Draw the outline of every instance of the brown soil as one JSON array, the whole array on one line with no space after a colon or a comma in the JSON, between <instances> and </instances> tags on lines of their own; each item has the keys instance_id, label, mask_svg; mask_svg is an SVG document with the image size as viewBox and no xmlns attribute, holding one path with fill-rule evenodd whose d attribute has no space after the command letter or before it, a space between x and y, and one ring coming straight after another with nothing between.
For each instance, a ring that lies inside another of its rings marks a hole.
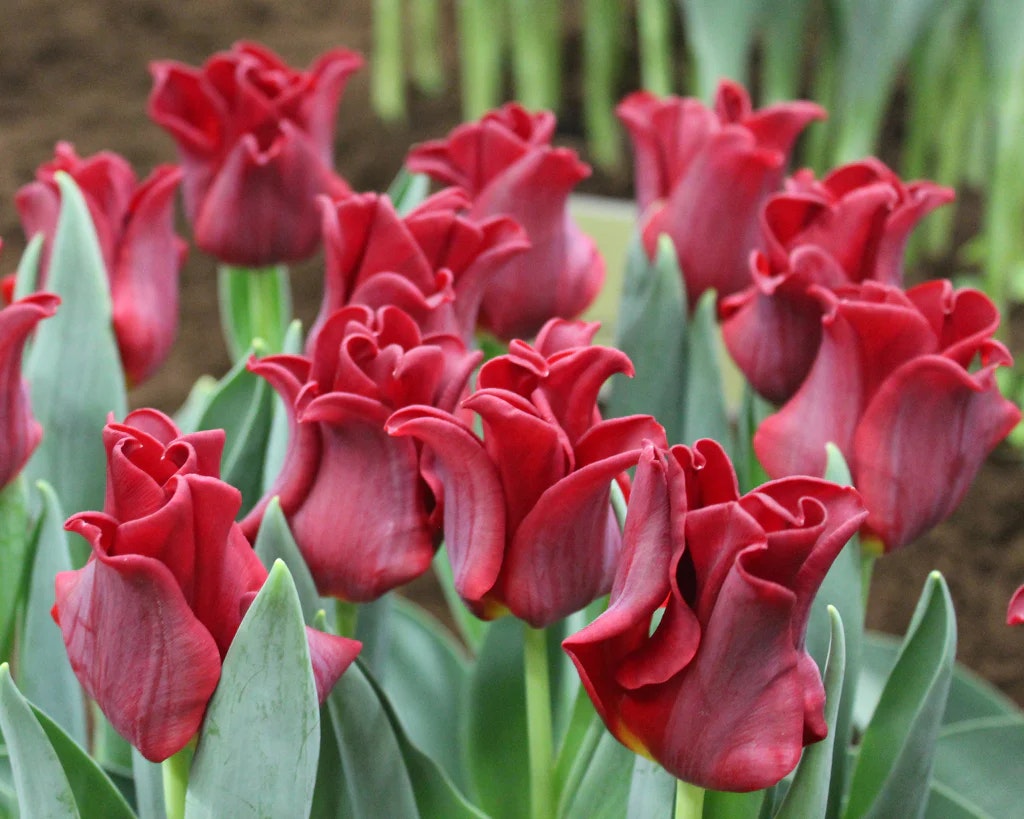
<instances>
[{"instance_id":1,"label":"brown soil","mask_svg":"<svg viewBox=\"0 0 1024 819\"><path fill-rule=\"evenodd\" d=\"M141 173L175 157L171 141L144 115L150 80L145 67L152 58L175 58L194 65L240 38L261 40L296 65L306 65L319 53L338 44L369 52L369 0L285 2L281 0L213 0L184 4L155 0L6 0L0 30L0 234L7 243L0 270L13 270L24 244L12 199L17 188L31 179L36 166L50 158L56 140L70 139L84 156L107 148L125 155ZM1003 626L1007 600L1024 575L1024 473L1017 455L1001 449L988 463L958 513L917 544L880 562L875 569L869 624L902 634L928 571L937 567L947 577L960 619L959 658L1024 704L1024 630ZM356 190L383 189L394 176L410 143L444 134L460 119L455 94L430 99L412 92L409 120L398 124L383 124L368 107L368 71L364 69L351 83L341 106L337 152L339 168ZM193 249L182 278L182 331L164 371L132 394L132 403L174 410L199 373L221 374L229 364L219 337L213 260ZM318 259L293 271L297 312L307 320L315 313L321 274ZM626 178L599 174L587 183L587 190L629 195ZM563 128L579 122L571 94ZM581 147L578 137L565 133L561 143ZM448 77L454 77L453 55L448 54Z\"/></svg>"}]
</instances>

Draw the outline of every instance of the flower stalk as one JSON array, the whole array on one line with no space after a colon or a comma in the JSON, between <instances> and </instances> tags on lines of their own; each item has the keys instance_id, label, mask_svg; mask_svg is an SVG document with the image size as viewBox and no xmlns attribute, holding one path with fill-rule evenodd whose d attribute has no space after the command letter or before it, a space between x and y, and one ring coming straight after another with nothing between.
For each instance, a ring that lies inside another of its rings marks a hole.
<instances>
[{"instance_id":1,"label":"flower stalk","mask_svg":"<svg viewBox=\"0 0 1024 819\"><path fill-rule=\"evenodd\" d=\"M235 361L245 353L257 338L263 340L265 352L279 352L283 347L284 338L291 315L291 300L289 271L287 265L274 265L263 268L251 268L223 265L218 269L218 292L222 327L230 356Z\"/></svg>"},{"instance_id":2,"label":"flower stalk","mask_svg":"<svg viewBox=\"0 0 1024 819\"><path fill-rule=\"evenodd\" d=\"M531 819L549 819L554 816L554 797L552 775L553 751L550 688L546 633L545 629L536 629L526 626L524 633L524 663L531 799Z\"/></svg>"}]
</instances>

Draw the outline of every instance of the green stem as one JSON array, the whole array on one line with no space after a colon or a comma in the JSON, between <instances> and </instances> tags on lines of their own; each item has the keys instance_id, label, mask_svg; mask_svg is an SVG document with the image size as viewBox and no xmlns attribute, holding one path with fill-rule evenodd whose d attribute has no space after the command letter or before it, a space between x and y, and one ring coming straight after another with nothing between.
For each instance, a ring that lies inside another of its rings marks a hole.
<instances>
[{"instance_id":1,"label":"green stem","mask_svg":"<svg viewBox=\"0 0 1024 819\"><path fill-rule=\"evenodd\" d=\"M223 265L218 269L218 288L221 323L230 355L234 362L251 347L254 339L261 338L268 353L280 352L291 316L291 299L288 266L279 265L262 268L248 268Z\"/></svg>"},{"instance_id":2,"label":"green stem","mask_svg":"<svg viewBox=\"0 0 1024 819\"><path fill-rule=\"evenodd\" d=\"M617 87L621 47L621 34L623 26L623 6L616 0L584 0L583 106L586 137L591 156L596 164L605 168L614 168L621 159L619 125L614 112L618 96Z\"/></svg>"},{"instance_id":3,"label":"green stem","mask_svg":"<svg viewBox=\"0 0 1024 819\"><path fill-rule=\"evenodd\" d=\"M531 787L531 819L551 819L554 815L554 797L552 773L553 753L551 707L546 631L526 626L524 638L524 660L530 779Z\"/></svg>"},{"instance_id":4,"label":"green stem","mask_svg":"<svg viewBox=\"0 0 1024 819\"><path fill-rule=\"evenodd\" d=\"M669 0L638 0L636 13L640 52L641 85L647 90L659 96L664 96L672 93L674 75L672 61L672 16Z\"/></svg>"},{"instance_id":5,"label":"green stem","mask_svg":"<svg viewBox=\"0 0 1024 819\"><path fill-rule=\"evenodd\" d=\"M372 25L373 41L373 55L371 79L371 98L374 109L385 120L398 120L406 117L406 102L404 88L402 32L402 0L374 0Z\"/></svg>"},{"instance_id":6,"label":"green stem","mask_svg":"<svg viewBox=\"0 0 1024 819\"><path fill-rule=\"evenodd\" d=\"M704 789L678 779L677 783L674 819L701 819L702 815L705 791Z\"/></svg>"},{"instance_id":7,"label":"green stem","mask_svg":"<svg viewBox=\"0 0 1024 819\"><path fill-rule=\"evenodd\" d=\"M861 543L861 591L863 611L867 612L874 565L877 558L884 553L884 549L880 541L868 538L862 538Z\"/></svg>"},{"instance_id":8,"label":"green stem","mask_svg":"<svg viewBox=\"0 0 1024 819\"><path fill-rule=\"evenodd\" d=\"M0 563L5 568L0 574L0 662L9 662L12 657L17 614L21 604L25 580L28 576L30 528L28 490L27 483L23 473L19 473L8 485L0 490Z\"/></svg>"},{"instance_id":9,"label":"green stem","mask_svg":"<svg viewBox=\"0 0 1024 819\"><path fill-rule=\"evenodd\" d=\"M496 107L500 101L502 80L502 38L503 22L500 18L500 6L497 0L461 0L457 3L458 37L460 52L460 69L462 88L462 113L465 120L477 119L490 109Z\"/></svg>"},{"instance_id":10,"label":"green stem","mask_svg":"<svg viewBox=\"0 0 1024 819\"><path fill-rule=\"evenodd\" d=\"M411 46L412 77L418 88L430 94L438 94L444 89L445 83L444 69L440 49L439 21L441 13L438 0L412 0L410 7L411 29L415 34Z\"/></svg>"},{"instance_id":11,"label":"green stem","mask_svg":"<svg viewBox=\"0 0 1024 819\"><path fill-rule=\"evenodd\" d=\"M163 784L166 819L183 819L185 813L186 795L190 769L195 749L195 738L182 749L161 763Z\"/></svg>"},{"instance_id":12,"label":"green stem","mask_svg":"<svg viewBox=\"0 0 1024 819\"><path fill-rule=\"evenodd\" d=\"M528 109L554 109L558 107L561 78L561 4L550 0L511 0L512 46L516 98Z\"/></svg>"},{"instance_id":13,"label":"green stem","mask_svg":"<svg viewBox=\"0 0 1024 819\"><path fill-rule=\"evenodd\" d=\"M336 629L338 634L345 637L354 638L356 633L358 618L358 604L338 599L336 603L335 613L336 617Z\"/></svg>"}]
</instances>

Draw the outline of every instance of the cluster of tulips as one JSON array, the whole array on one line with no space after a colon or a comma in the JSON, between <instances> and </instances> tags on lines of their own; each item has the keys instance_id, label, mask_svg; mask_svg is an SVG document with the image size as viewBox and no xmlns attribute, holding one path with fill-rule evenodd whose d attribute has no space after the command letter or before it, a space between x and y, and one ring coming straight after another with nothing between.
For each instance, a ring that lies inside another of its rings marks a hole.
<instances>
[{"instance_id":1,"label":"cluster of tulips","mask_svg":"<svg viewBox=\"0 0 1024 819\"><path fill-rule=\"evenodd\" d=\"M1013 360L996 336L1000 315L986 295L939 280L905 288L903 253L914 226L953 193L929 181L908 182L871 157L822 175L788 169L797 137L825 111L805 101L754 110L744 88L723 80L713 103L634 92L617 109L634 145L639 220L619 349L593 344L598 325L578 320L604 284L605 260L569 214L569 195L590 170L571 149L554 147L555 117L510 103L412 150L391 194L354 192L334 168L334 130L344 85L363 60L340 48L300 72L254 43L212 56L201 68L156 61L149 113L177 144L178 164L159 167L141 184L127 161L107 151L84 159L64 142L15 201L30 245L0 312L0 517L7 540L30 545L0 556L7 583L0 638L16 680L35 647L20 628L35 601L26 590L46 511L28 480L54 486L80 557L49 580L51 613L88 712L82 742L92 752L104 720L146 760L165 763L166 815L243 815L242 802L216 802L237 785L252 805L289 804L287 816L347 814L337 805L391 807L370 780L334 785L329 765L354 766L345 751L344 702L354 673L373 679L375 642L359 613L435 567L472 656L482 658L502 622L517 621L529 739L526 795L493 795L477 763L443 762L402 746L418 814L514 816L523 797L533 816L580 815L604 768L584 729L600 720L615 739L630 806L653 805L637 770L684 783L665 792L677 816L719 815L713 792L757 792L748 809L808 816L885 810L895 764L875 777L846 765L852 702L842 679L844 629L833 620L831 658L812 657L808 633L822 588L845 548L860 548L865 561L909 544L954 511L984 460L1022 417L999 390L995 371ZM276 576L259 544L272 537L295 547L286 574L312 595L302 651L325 717L311 776L293 771L309 757L271 748L277 779L210 773L234 646ZM158 373L177 332L178 272L187 251L173 224L178 187L195 244L220 261L226 335L240 363L221 392L198 389L174 418L152 407L127 412L123 390ZM91 252L105 275L89 297L119 354L86 366L118 370L119 388L94 394L81 414L76 379L45 385L61 350L83 345L75 299ZM682 438L702 426L707 386L694 377L699 344L669 344L664 327L703 327L745 376L748 413L725 415L726 440ZM289 325L286 265L324 253L323 306L308 333ZM25 742L0 695L0 710L17 800L33 804ZM673 299L635 295L667 269ZM926 805L931 750L923 750L919 800L903 816ZM399 702L388 713L399 736L417 738ZM827 736L828 759L789 776ZM574 703L552 727L558 679ZM569 657L579 680L546 670ZM1024 587L1008 617L1024 621ZM325 787L343 787L339 803L322 796ZM548 657L556 638L566 655Z\"/></svg>"}]
</instances>

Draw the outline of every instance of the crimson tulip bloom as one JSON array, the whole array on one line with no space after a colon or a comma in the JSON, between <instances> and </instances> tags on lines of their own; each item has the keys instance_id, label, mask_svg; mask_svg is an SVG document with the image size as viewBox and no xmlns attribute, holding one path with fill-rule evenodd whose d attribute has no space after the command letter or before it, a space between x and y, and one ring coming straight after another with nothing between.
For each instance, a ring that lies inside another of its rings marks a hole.
<instances>
[{"instance_id":1,"label":"crimson tulip bloom","mask_svg":"<svg viewBox=\"0 0 1024 819\"><path fill-rule=\"evenodd\" d=\"M429 566L437 545L439 497L429 464L421 464L420 449L413 441L390 438L383 427L392 411L411 404L425 404L453 411L481 354L469 352L456 336L421 336L415 321L394 305L374 312L362 305L351 305L333 314L322 327L310 356L277 355L249 362L249 369L264 377L281 395L289 412L290 438L283 468L270 492L241 523L246 534L254 539L268 501L276 495L321 594L357 602L369 601L423 573Z\"/></svg>"},{"instance_id":2,"label":"crimson tulip bloom","mask_svg":"<svg viewBox=\"0 0 1024 819\"><path fill-rule=\"evenodd\" d=\"M131 385L143 382L157 370L170 352L178 327L178 278L188 245L174 232L174 196L182 176L179 167L160 165L141 185L127 160L107 150L85 159L79 157L70 143L58 143L53 160L38 167L35 181L20 188L15 199L26 237L42 232L45 241L40 272L40 286L45 284L49 257L57 227L61 198L54 174L61 170L69 175L80 188L94 224L107 273L112 301L113 327L126 377Z\"/></svg>"},{"instance_id":3,"label":"crimson tulip bloom","mask_svg":"<svg viewBox=\"0 0 1024 819\"><path fill-rule=\"evenodd\" d=\"M37 293L0 309L0 489L6 486L18 475L42 438L42 427L32 416L27 385L22 379L21 368L24 346L39 321L55 314L60 299L51 293Z\"/></svg>"},{"instance_id":4,"label":"crimson tulip bloom","mask_svg":"<svg viewBox=\"0 0 1024 819\"><path fill-rule=\"evenodd\" d=\"M804 645L811 603L833 560L865 516L856 490L812 478L798 477L768 483L740 498L735 474L722 448L712 440L701 440L692 449L678 445L667 451L646 445L639 463L626 517L623 553L607 610L591 624L563 642L597 710L611 732L627 746L660 762L672 775L705 788L728 791L747 791L770 787L794 769L804 746L828 735L823 710L825 695L819 671Z\"/></svg>"},{"instance_id":5,"label":"crimson tulip bloom","mask_svg":"<svg viewBox=\"0 0 1024 819\"><path fill-rule=\"evenodd\" d=\"M73 670L89 696L95 699L116 730L151 761L162 761L183 748L197 732L220 676L221 665L248 606L268 575L234 520L241 506L240 492L217 478L224 433L220 430L182 435L170 419L153 409L132 412L122 424L108 423L103 434L109 464L104 512L85 512L69 517L65 527L86 537L94 554L83 569L58 573L53 617L60 626ZM314 675L321 702L359 651L358 642L307 629Z\"/></svg>"},{"instance_id":6,"label":"crimson tulip bloom","mask_svg":"<svg viewBox=\"0 0 1024 819\"><path fill-rule=\"evenodd\" d=\"M753 282L749 287L723 300L720 305L723 337L731 355L757 392L774 403L783 403L793 395L811 368L821 340L822 303L809 292L812 284L832 289L869 280L895 286L902 286L904 250L911 231L926 214L955 198L952 190L927 181L905 183L880 161L870 158L835 169L819 183L807 169L787 180L786 191L770 197L760 216L765 249L753 252L750 263Z\"/></svg>"},{"instance_id":7,"label":"crimson tulip bloom","mask_svg":"<svg viewBox=\"0 0 1024 819\"><path fill-rule=\"evenodd\" d=\"M551 320L541 331L535 348L520 341L511 342L509 354L492 359L480 371L477 390L461 404L479 415L484 423L482 440L455 414L430 407L411 407L394 414L387 423L391 434L422 439L434 457L445 494L445 540L459 594L479 617L489 619L507 611L537 627L543 627L585 606L609 590L621 548L619 529L610 504L610 484L637 463L643 438L665 441L663 429L648 415L602 421L595 404L601 384L614 373L633 373L628 357L616 349L588 345L598 325Z\"/></svg>"},{"instance_id":8,"label":"crimson tulip bloom","mask_svg":"<svg viewBox=\"0 0 1024 819\"><path fill-rule=\"evenodd\" d=\"M149 102L149 115L175 139L185 176L183 186L185 209L199 247L226 263L256 267L305 259L315 252L320 236L317 195L342 196L350 191L346 182L334 173L333 147L336 112L348 77L363 64L360 54L339 48L322 55L307 72L292 69L271 51L257 44L243 42L213 56L199 70L170 60L151 63L154 85Z\"/></svg>"},{"instance_id":9,"label":"crimson tulip bloom","mask_svg":"<svg viewBox=\"0 0 1024 819\"><path fill-rule=\"evenodd\" d=\"M1013 364L1009 351L992 337L999 323L998 311L986 295L972 290L955 291L948 281L933 281L905 291L871 282L835 291L812 287L824 310L822 342L812 369L793 399L764 421L753 438L755 451L770 476L824 474L827 441L841 449L869 512L863 533L887 552L907 544L952 513L967 490L984 459L1022 417L1018 408L1000 394L995 378L995 368Z\"/></svg>"},{"instance_id":10,"label":"crimson tulip bloom","mask_svg":"<svg viewBox=\"0 0 1024 819\"><path fill-rule=\"evenodd\" d=\"M570 149L551 147L556 120L551 112L530 113L514 102L484 115L479 121L458 126L444 139L424 143L411 149L405 164L411 171L424 173L443 183L459 186L468 192L473 202L468 217L478 220L503 215L511 217L525 229L531 248L507 262L488 284L480 309L480 325L504 340L533 337L550 318L574 318L590 305L604 281L605 264L592 240L583 234L568 213L568 197L575 186L590 174L590 168Z\"/></svg>"},{"instance_id":11,"label":"crimson tulip bloom","mask_svg":"<svg viewBox=\"0 0 1024 819\"><path fill-rule=\"evenodd\" d=\"M645 90L628 95L616 110L629 132L634 146L637 199L641 215L642 238L648 255L654 259L659 234L665 233L672 239L684 277L689 305L692 309L706 289L714 288L720 298L742 289L749 284L748 259L751 251L762 246L757 218L765 199L780 186L788 159L798 134L813 120L826 116L822 107L800 100L753 111L747 91L734 82L721 81L712 110L695 98L658 97Z\"/></svg>"},{"instance_id":12,"label":"crimson tulip bloom","mask_svg":"<svg viewBox=\"0 0 1024 819\"><path fill-rule=\"evenodd\" d=\"M321 200L326 263L324 297L306 346L311 349L321 326L330 314L347 304L365 304L374 309L394 303L415 318L424 332L460 335L467 344L471 342L484 290L507 261L530 246L523 231L511 218L498 216L476 220L464 215L470 204L465 192L451 187L432 196L404 217L398 215L388 197L373 193L349 196L334 202Z\"/></svg>"},{"instance_id":13,"label":"crimson tulip bloom","mask_svg":"<svg viewBox=\"0 0 1024 819\"><path fill-rule=\"evenodd\" d=\"M1021 586L1015 593L1012 598L1008 607L1007 620L1007 625L1016 625L1024 623L1024 586Z\"/></svg>"}]
</instances>

